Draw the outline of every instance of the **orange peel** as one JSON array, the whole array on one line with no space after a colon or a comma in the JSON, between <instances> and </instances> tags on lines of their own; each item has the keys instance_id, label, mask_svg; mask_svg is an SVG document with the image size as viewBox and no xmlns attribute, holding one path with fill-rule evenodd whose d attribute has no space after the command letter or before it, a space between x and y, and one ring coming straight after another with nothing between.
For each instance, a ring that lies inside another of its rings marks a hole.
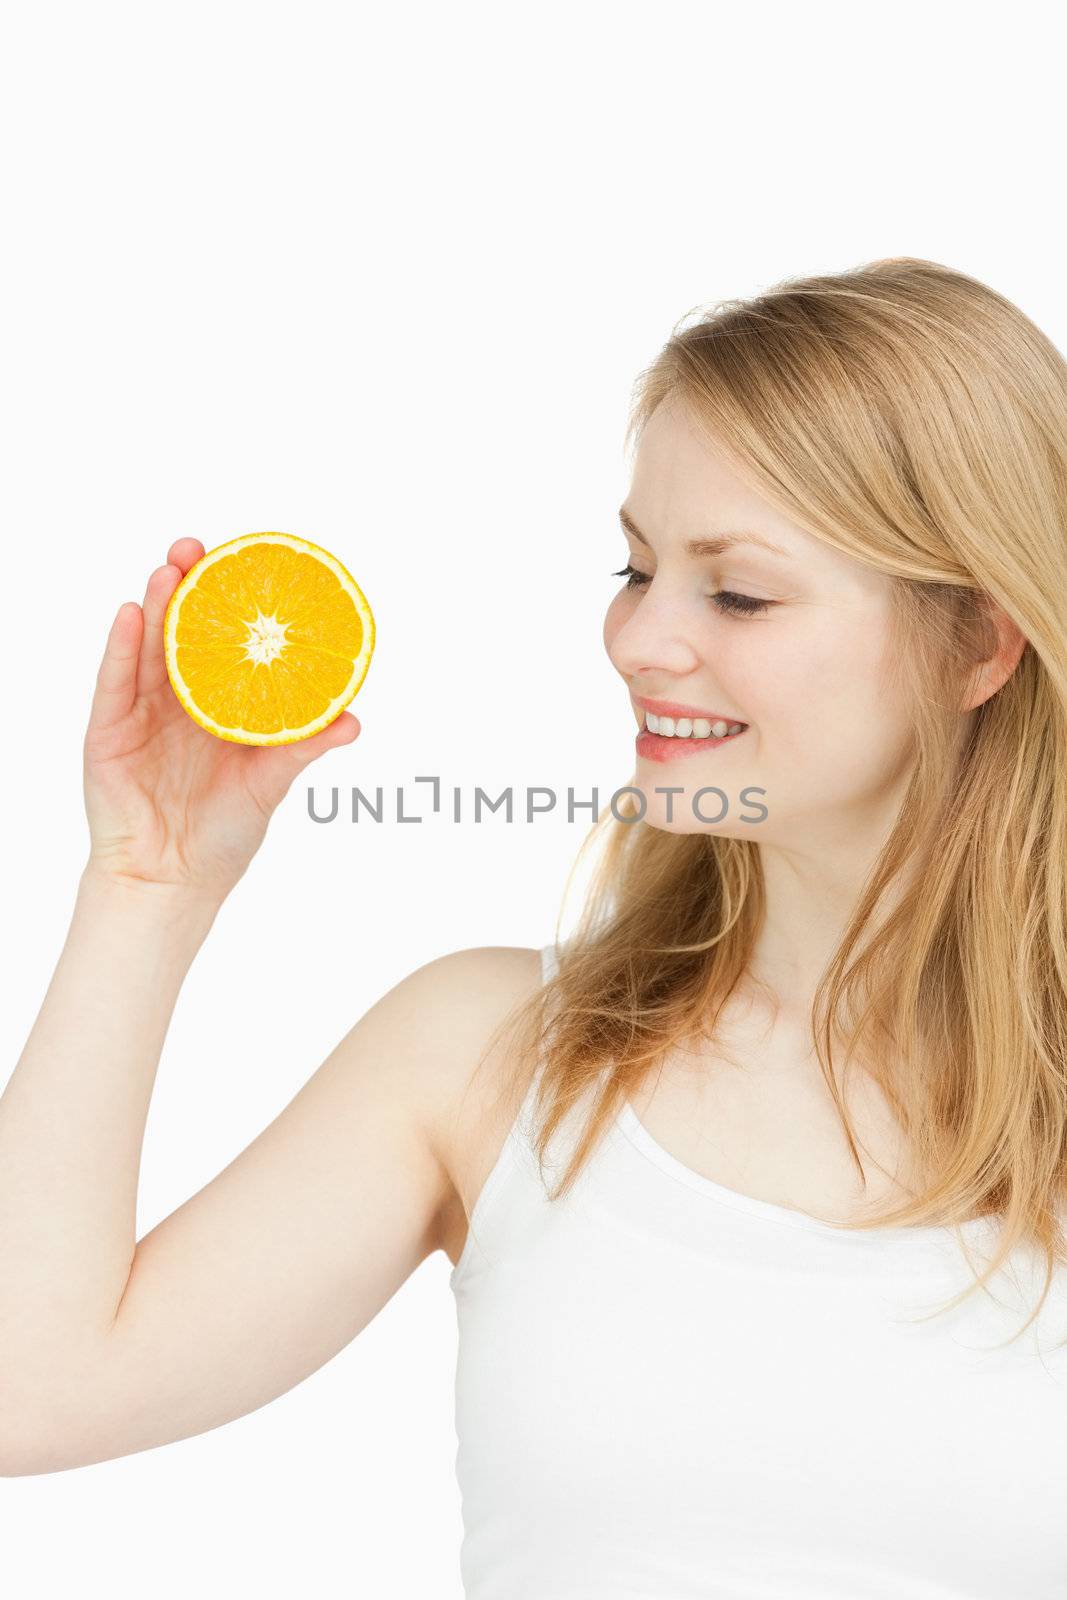
<instances>
[{"instance_id":1,"label":"orange peel","mask_svg":"<svg viewBox=\"0 0 1067 1600\"><path fill-rule=\"evenodd\" d=\"M194 564L173 593L164 616L164 654L169 681L184 709L200 726L221 739L252 745L283 744L309 738L333 721L358 692L367 673L375 643L375 621L368 601L353 577L330 552L307 540L278 531L244 535L213 548Z\"/></svg>"}]
</instances>

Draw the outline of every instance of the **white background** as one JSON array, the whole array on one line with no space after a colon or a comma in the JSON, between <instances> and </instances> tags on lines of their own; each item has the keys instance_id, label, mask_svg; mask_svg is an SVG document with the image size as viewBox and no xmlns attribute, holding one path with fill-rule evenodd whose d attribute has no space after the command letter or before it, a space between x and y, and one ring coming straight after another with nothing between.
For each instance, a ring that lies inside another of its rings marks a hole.
<instances>
[{"instance_id":1,"label":"white background","mask_svg":"<svg viewBox=\"0 0 1067 1600\"><path fill-rule=\"evenodd\" d=\"M212 546L241 533L281 529L326 545L363 586L377 618L378 647L354 709L365 732L298 780L190 971L165 1048L143 1148L139 1236L200 1188L272 1119L361 1014L409 971L452 948L547 944L589 816L410 825L309 821L305 791L403 785L432 772L465 794L538 784L606 799L632 772L634 727L624 687L603 652L600 626L626 552L614 515L628 484L622 440L632 382L680 318L704 303L886 255L925 255L984 278L1064 346L1062 60L1036 7L656 4L421 5L36 3L10 6L0 45L3 605L0 649L7 762L4 805L4 1083L29 1031L61 946L86 847L80 741L109 620L182 534ZM460 1597L452 1405L456 1322L442 1253L426 1262L349 1348L289 1394L218 1431L111 1463L1 1484L4 1588L24 1600L88 1592L112 1596Z\"/></svg>"}]
</instances>

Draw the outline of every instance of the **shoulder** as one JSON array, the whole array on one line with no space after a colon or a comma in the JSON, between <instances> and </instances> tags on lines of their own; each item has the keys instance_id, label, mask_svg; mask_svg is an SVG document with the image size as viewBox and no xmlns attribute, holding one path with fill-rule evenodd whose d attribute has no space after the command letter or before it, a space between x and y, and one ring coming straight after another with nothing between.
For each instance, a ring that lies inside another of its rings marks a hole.
<instances>
[{"instance_id":1,"label":"shoulder","mask_svg":"<svg viewBox=\"0 0 1067 1600\"><path fill-rule=\"evenodd\" d=\"M485 1024L495 1025L512 1005L530 996L542 983L541 954L540 948L490 946L467 948L447 953L433 959L411 973L402 981L411 990L432 1000L436 1009L448 1012L459 1022L465 1021L476 1030Z\"/></svg>"},{"instance_id":2,"label":"shoulder","mask_svg":"<svg viewBox=\"0 0 1067 1600\"><path fill-rule=\"evenodd\" d=\"M377 1003L388 1008L402 1024L407 1068L402 1078L412 1114L449 1179L449 1189L463 1194L470 1169L479 1170L481 1142L492 1144L498 1120L505 1128L520 1103L526 1079L511 1052L511 1032L505 1025L543 985L540 948L491 946L466 948L440 955L410 973Z\"/></svg>"},{"instance_id":3,"label":"shoulder","mask_svg":"<svg viewBox=\"0 0 1067 1600\"><path fill-rule=\"evenodd\" d=\"M513 1008L532 996L542 984L541 951L535 947L471 947L446 953L411 971L384 999L406 1008L411 1036L422 1048L431 1043L439 1047L426 1058L432 1062L431 1078L437 1082L454 1054L461 1071L464 1049L475 1043L483 1044Z\"/></svg>"}]
</instances>

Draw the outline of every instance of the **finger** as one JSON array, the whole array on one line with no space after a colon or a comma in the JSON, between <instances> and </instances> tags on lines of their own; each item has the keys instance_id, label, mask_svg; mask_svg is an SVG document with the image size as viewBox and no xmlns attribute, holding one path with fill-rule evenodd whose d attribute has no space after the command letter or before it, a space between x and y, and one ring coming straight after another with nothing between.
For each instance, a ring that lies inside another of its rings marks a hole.
<instances>
[{"instance_id":1,"label":"finger","mask_svg":"<svg viewBox=\"0 0 1067 1600\"><path fill-rule=\"evenodd\" d=\"M264 753L280 756L283 765L286 761L298 771L330 750L352 742L357 738L362 730L358 719L350 712L342 712L333 722L312 737L272 749Z\"/></svg>"},{"instance_id":2,"label":"finger","mask_svg":"<svg viewBox=\"0 0 1067 1600\"><path fill-rule=\"evenodd\" d=\"M330 750L353 742L362 733L362 726L354 715L343 711L332 723L312 737L283 745L259 748L255 753L257 783L273 804L277 804L284 796L296 776L312 762Z\"/></svg>"},{"instance_id":3,"label":"finger","mask_svg":"<svg viewBox=\"0 0 1067 1600\"><path fill-rule=\"evenodd\" d=\"M138 694L150 693L160 688L167 680L163 641L164 618L168 602L181 580L182 575L179 567L168 565L156 569L149 577L142 607L144 618L144 634L141 646L136 688Z\"/></svg>"},{"instance_id":4,"label":"finger","mask_svg":"<svg viewBox=\"0 0 1067 1600\"><path fill-rule=\"evenodd\" d=\"M205 547L200 541L191 537L185 536L173 542L167 553L167 564L178 566L183 576L205 555Z\"/></svg>"},{"instance_id":5,"label":"finger","mask_svg":"<svg viewBox=\"0 0 1067 1600\"><path fill-rule=\"evenodd\" d=\"M128 714L135 700L137 671L143 623L141 608L134 602L125 602L119 609L112 623L98 672L90 713L89 728L95 731L102 731L115 725Z\"/></svg>"}]
</instances>

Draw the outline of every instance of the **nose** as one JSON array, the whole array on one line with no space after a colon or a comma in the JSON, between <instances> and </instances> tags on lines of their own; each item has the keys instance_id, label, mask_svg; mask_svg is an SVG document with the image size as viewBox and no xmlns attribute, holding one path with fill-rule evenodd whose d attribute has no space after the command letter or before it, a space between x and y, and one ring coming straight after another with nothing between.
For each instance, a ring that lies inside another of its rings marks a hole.
<instances>
[{"instance_id":1,"label":"nose","mask_svg":"<svg viewBox=\"0 0 1067 1600\"><path fill-rule=\"evenodd\" d=\"M698 622L664 592L657 596L653 583L621 621L614 621L610 610L605 621L604 640L609 658L618 672L628 679L648 675L661 684L682 678L699 666L702 658L697 636Z\"/></svg>"}]
</instances>

